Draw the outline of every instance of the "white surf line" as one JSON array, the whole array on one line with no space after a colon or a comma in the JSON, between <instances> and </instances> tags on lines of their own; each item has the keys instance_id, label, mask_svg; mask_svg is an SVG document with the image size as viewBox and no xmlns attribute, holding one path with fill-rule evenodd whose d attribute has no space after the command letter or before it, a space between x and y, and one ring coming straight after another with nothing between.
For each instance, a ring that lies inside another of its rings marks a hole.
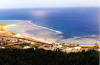
<instances>
[{"instance_id":1,"label":"white surf line","mask_svg":"<svg viewBox=\"0 0 100 65\"><path fill-rule=\"evenodd\" d=\"M63 34L61 33L63 32L55 30L45 27L34 24L31 23L31 21L28 21L29 24L33 26L36 26L41 28L50 30L59 34Z\"/></svg>"}]
</instances>

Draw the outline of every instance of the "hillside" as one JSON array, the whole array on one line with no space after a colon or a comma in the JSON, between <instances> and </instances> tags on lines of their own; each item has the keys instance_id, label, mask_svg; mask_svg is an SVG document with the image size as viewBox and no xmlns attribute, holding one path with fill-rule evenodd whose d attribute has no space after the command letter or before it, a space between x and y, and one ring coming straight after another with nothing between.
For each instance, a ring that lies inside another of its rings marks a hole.
<instances>
[{"instance_id":1,"label":"hillside","mask_svg":"<svg viewBox=\"0 0 100 65\"><path fill-rule=\"evenodd\" d=\"M74 53L68 53L62 52L58 50L53 51L40 49L36 48L37 49L23 49L25 50L21 49L0 49L0 65L99 65L99 52L92 50L90 50L86 52L85 51Z\"/></svg>"}]
</instances>

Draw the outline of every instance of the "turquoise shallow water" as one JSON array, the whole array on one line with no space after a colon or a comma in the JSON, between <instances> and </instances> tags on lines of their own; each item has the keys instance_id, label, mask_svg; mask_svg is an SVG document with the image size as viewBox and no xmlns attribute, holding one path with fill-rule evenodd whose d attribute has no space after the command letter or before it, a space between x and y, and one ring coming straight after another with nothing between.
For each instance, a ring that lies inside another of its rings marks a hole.
<instances>
[{"instance_id":1,"label":"turquoise shallow water","mask_svg":"<svg viewBox=\"0 0 100 65\"><path fill-rule=\"evenodd\" d=\"M26 20L0 20L0 24L18 24L23 23L28 21Z\"/></svg>"}]
</instances>

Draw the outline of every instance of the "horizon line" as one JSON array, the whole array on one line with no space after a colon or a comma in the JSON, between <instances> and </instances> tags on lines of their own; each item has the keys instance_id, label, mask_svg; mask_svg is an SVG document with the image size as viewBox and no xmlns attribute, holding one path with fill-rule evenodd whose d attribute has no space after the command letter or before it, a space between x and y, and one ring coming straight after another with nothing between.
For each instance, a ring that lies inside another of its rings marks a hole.
<instances>
[{"instance_id":1,"label":"horizon line","mask_svg":"<svg viewBox=\"0 0 100 65\"><path fill-rule=\"evenodd\" d=\"M25 7L19 8L0 8L1 9L45 9L58 8L100 8L100 6L79 6L77 7L36 7L24 8Z\"/></svg>"}]
</instances>

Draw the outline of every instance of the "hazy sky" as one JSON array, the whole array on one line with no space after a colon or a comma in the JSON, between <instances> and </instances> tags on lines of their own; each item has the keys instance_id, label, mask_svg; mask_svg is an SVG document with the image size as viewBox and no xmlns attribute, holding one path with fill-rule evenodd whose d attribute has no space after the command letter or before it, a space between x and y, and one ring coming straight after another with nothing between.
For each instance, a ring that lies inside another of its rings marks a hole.
<instances>
[{"instance_id":1,"label":"hazy sky","mask_svg":"<svg viewBox=\"0 0 100 65\"><path fill-rule=\"evenodd\" d=\"M50 8L55 7L91 7L100 6L100 0L0 0L0 8L45 8L48 7L46 8L52 7Z\"/></svg>"}]
</instances>

